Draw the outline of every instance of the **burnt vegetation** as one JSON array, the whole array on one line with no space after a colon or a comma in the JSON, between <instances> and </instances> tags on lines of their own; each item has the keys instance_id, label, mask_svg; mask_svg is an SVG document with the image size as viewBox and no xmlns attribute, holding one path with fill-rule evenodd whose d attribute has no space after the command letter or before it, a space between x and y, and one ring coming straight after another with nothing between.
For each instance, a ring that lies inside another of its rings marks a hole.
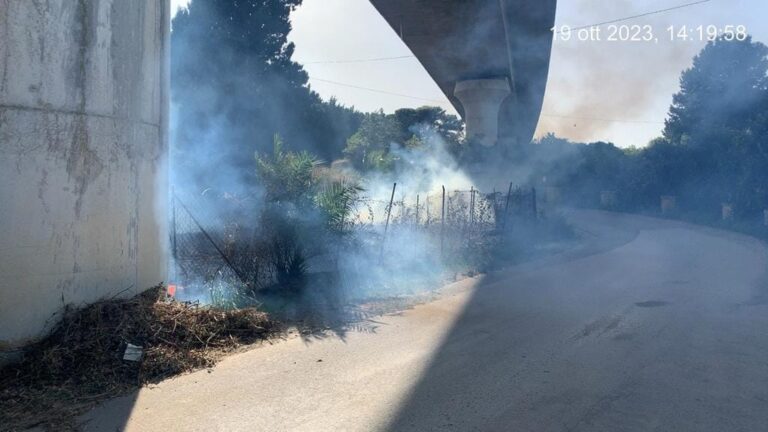
<instances>
[{"instance_id":1,"label":"burnt vegetation","mask_svg":"<svg viewBox=\"0 0 768 432\"><path fill-rule=\"evenodd\" d=\"M641 149L621 149L610 143L574 143L550 134L529 144L499 144L497 149L481 148L465 139L462 121L437 107L366 113L321 98L308 86L308 74L292 58L294 47L286 40L291 28L289 15L301 0L233 1L195 0L173 20L172 97L176 119L172 147L174 277L186 285L188 301L167 301L156 288L132 299L102 301L76 311L68 310L47 338L31 347L23 364L1 370L0 423L17 427L33 426L28 413L33 411L38 423L53 427L67 414L76 413L102 399L172 375L212 365L222 354L282 332L273 320L300 324L309 331L335 329L360 319L350 304L421 293L448 281L530 258L544 250L542 246L570 241L575 235L550 204L548 189L556 188L562 204L637 212L658 212L660 196L676 196L679 216L709 223L721 219L721 204L731 203L736 220L756 226L768 204L768 49L758 42L717 41L708 44L681 78L662 136ZM447 174L492 159L503 167L515 183L506 190L476 190L471 183L445 189L439 187L454 180ZM141 362L127 362L121 357L128 343L144 347Z\"/></svg>"},{"instance_id":2,"label":"burnt vegetation","mask_svg":"<svg viewBox=\"0 0 768 432\"><path fill-rule=\"evenodd\" d=\"M765 177L768 165L764 141L766 134L766 47L751 41L713 41L695 58L693 67L684 72L662 135L643 149L622 149L610 143L574 143L550 134L528 144L501 142L491 150L465 139L461 120L436 107L365 113L322 100L309 87L307 73L292 58L294 48L286 39L291 27L288 15L301 1L223 3L197 0L174 20L173 99L179 113L173 153L177 164L174 181L190 215L213 214L204 225L212 235L195 241L213 243L227 263L201 269L181 264L179 278L213 293L208 300L227 307L254 304L255 298L274 313L285 309L285 297L307 300L308 286L312 303L341 303L339 292L398 293L386 277L404 268L387 254L395 243L414 269L403 281L426 279L433 283L451 274L489 269L512 249L525 256L538 242L554 240L546 231L572 236L548 206L533 204L533 218L520 218L518 212L498 213L499 202L510 201L510 194L485 190L449 190L443 204L438 185L451 181L430 168L429 164L448 165L455 171L493 165L495 174L507 172L522 191L539 190L538 200L546 204L550 194L566 205L658 214L662 196L675 198L675 215L706 223L721 220L721 205L732 205L735 218L756 225L768 203ZM523 228L531 233L521 245L510 239L510 232L519 233ZM388 184L404 182L388 201ZM543 220L544 231L526 221ZM179 236L195 237L195 227Z\"/></svg>"},{"instance_id":3,"label":"burnt vegetation","mask_svg":"<svg viewBox=\"0 0 768 432\"><path fill-rule=\"evenodd\" d=\"M63 311L56 325L45 339L28 347L23 362L0 369L0 427L4 430L24 430L37 425L53 430L77 429L76 416L102 400L130 392L140 386L193 370L213 366L218 359L242 346L276 336L282 331L265 313L252 308L225 311L167 299L165 287L159 286L130 299L106 299L79 309L70 307ZM137 361L126 361L123 356L129 344L141 347L141 354Z\"/></svg>"}]
</instances>

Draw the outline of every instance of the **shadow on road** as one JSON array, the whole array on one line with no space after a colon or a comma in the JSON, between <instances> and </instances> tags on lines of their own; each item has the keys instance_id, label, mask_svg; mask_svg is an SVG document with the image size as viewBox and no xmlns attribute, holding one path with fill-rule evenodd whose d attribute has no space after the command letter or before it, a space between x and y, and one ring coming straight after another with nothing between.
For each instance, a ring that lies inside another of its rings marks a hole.
<instances>
[{"instance_id":1,"label":"shadow on road","mask_svg":"<svg viewBox=\"0 0 768 432\"><path fill-rule=\"evenodd\" d=\"M766 257L750 259L751 250L742 244L725 240L723 235L673 222L626 215L579 212L577 226L601 236L584 248L554 259L563 261L542 271L517 271L489 276L480 285L387 427L387 431L460 431L683 430L755 430L768 424L768 395L760 384L768 378L762 359L768 352L768 341L754 323L767 321L759 310L729 307L729 303L749 298L749 280L764 270L758 263Z\"/></svg>"}]
</instances>

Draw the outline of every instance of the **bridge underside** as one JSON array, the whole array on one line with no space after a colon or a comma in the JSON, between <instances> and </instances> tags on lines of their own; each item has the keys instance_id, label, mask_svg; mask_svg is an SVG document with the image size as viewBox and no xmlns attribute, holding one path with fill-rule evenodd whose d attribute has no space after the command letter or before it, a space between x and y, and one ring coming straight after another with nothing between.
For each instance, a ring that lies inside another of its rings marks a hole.
<instances>
[{"instance_id":1,"label":"bridge underside","mask_svg":"<svg viewBox=\"0 0 768 432\"><path fill-rule=\"evenodd\" d=\"M532 138L540 113L548 72L556 5L556 0L370 0L373 4L419 60L470 127L467 110L468 104L462 95L456 92L458 83L469 82L471 88L482 87L484 94L490 94L481 80L487 80L491 87L499 90L491 96L503 99L498 108L498 139L506 143L525 143ZM509 96L498 86L500 79L508 82Z\"/></svg>"}]
</instances>

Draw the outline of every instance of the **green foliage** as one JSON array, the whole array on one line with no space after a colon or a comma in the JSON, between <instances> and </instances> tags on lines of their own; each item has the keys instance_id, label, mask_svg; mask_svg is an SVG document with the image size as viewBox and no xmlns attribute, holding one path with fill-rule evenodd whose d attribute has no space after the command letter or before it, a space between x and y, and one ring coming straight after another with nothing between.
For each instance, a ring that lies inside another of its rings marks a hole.
<instances>
[{"instance_id":1,"label":"green foliage","mask_svg":"<svg viewBox=\"0 0 768 432\"><path fill-rule=\"evenodd\" d=\"M250 250L268 264L273 286L285 293L299 293L306 285L307 257L325 253L331 242L339 240L353 220L352 215L362 190L355 182L334 177L333 173L320 167L315 157L307 152L285 151L280 136L274 136L273 153L267 155L257 154L256 161L257 177L264 188L266 204L261 210L259 221L261 231Z\"/></svg>"},{"instance_id":2,"label":"green foliage","mask_svg":"<svg viewBox=\"0 0 768 432\"><path fill-rule=\"evenodd\" d=\"M279 135L275 135L273 142L273 151L271 155L256 155L257 175L261 185L265 188L266 201L274 203L289 202L304 206L311 198L314 186L313 171L318 162L309 152L298 152L284 151L283 142Z\"/></svg>"},{"instance_id":3,"label":"green foliage","mask_svg":"<svg viewBox=\"0 0 768 432\"><path fill-rule=\"evenodd\" d=\"M754 115L759 115L765 108L766 93L768 89L768 48L764 45L753 41L749 38L744 41L727 41L720 39L709 43L694 59L692 67L683 72L680 81L680 91L674 95L664 130L664 137L674 144L685 144L718 147L739 131L749 124Z\"/></svg>"},{"instance_id":4,"label":"green foliage","mask_svg":"<svg viewBox=\"0 0 768 432\"><path fill-rule=\"evenodd\" d=\"M198 190L210 187L237 193L252 186L257 182L251 165L254 148L261 153L271 151L273 134L283 135L294 150L308 150L328 160L341 157L347 139L358 129L362 114L333 100L325 102L308 87L308 76L303 67L292 59L296 47L287 40L291 30L290 13L301 4L301 0L239 1L193 0L187 10L180 11L173 20L171 38L171 95L178 123L172 143L174 162L179 184L196 186Z\"/></svg>"},{"instance_id":5,"label":"green foliage","mask_svg":"<svg viewBox=\"0 0 768 432\"><path fill-rule=\"evenodd\" d=\"M332 96L327 103L321 103L319 107L320 115L316 115L312 120L303 126L312 133L316 140L323 144L315 149L319 156L327 160L332 160L342 157L347 139L353 135L359 128L365 115L351 107L348 107L341 104Z\"/></svg>"},{"instance_id":6,"label":"green foliage","mask_svg":"<svg viewBox=\"0 0 768 432\"><path fill-rule=\"evenodd\" d=\"M393 159L389 154L390 149L401 137L401 127L393 116L384 114L382 111L365 114L357 132L348 139L344 152L356 167L363 169L380 169L385 170L391 167Z\"/></svg>"},{"instance_id":7,"label":"green foliage","mask_svg":"<svg viewBox=\"0 0 768 432\"><path fill-rule=\"evenodd\" d=\"M271 242L269 250L269 258L275 272L275 279L278 287L289 292L297 292L304 288L306 281L307 265L306 261L307 253L307 247L300 234L301 228L293 221L283 219L281 220L273 220L274 233L271 238Z\"/></svg>"},{"instance_id":8,"label":"green foliage","mask_svg":"<svg viewBox=\"0 0 768 432\"><path fill-rule=\"evenodd\" d=\"M422 107L416 109L406 108L398 110L393 114L388 115L380 111L366 114L363 118L359 128L348 140L344 153L351 161L355 167L362 170L389 171L393 169L398 159L392 152L393 148L403 148L413 149L425 146L424 136L437 135L442 139L450 152L455 155L459 153L463 138L463 123L456 116L447 114L441 107Z\"/></svg>"},{"instance_id":9,"label":"green foliage","mask_svg":"<svg viewBox=\"0 0 768 432\"><path fill-rule=\"evenodd\" d=\"M273 142L273 151L271 155L256 155L257 176L265 190L266 205L262 211L260 223L264 230L258 240L263 245L254 249L264 250L265 257L273 272L274 280L278 287L289 292L298 292L304 287L306 276L306 259L308 246L302 239L302 232L308 230L306 223L302 223L301 216L312 209L315 184L314 173L317 162L313 156L306 152L284 151L282 139L276 135Z\"/></svg>"},{"instance_id":10,"label":"green foliage","mask_svg":"<svg viewBox=\"0 0 768 432\"><path fill-rule=\"evenodd\" d=\"M437 107L424 106L416 109L409 108L405 108L395 111L394 116L400 125L402 134L401 143L415 138L418 139L418 135L424 135L424 128L436 133L445 141L448 148L454 150L460 145L463 138L463 122L458 117L446 113L444 109Z\"/></svg>"},{"instance_id":11,"label":"green foliage","mask_svg":"<svg viewBox=\"0 0 768 432\"><path fill-rule=\"evenodd\" d=\"M601 190L617 191L620 210L657 210L660 195L676 195L680 206L691 212L713 219L719 218L720 204L726 202L734 204L738 216L756 219L768 206L768 81L768 47L749 39L743 42L718 40L708 44L694 60L693 66L682 74L680 90L674 97L662 137L654 140L644 149L619 149L611 144L599 143L574 145L552 135L543 137L527 160L542 161L535 170L538 177L547 176L578 204L596 205ZM541 155L558 155L553 158Z\"/></svg>"},{"instance_id":12,"label":"green foliage","mask_svg":"<svg viewBox=\"0 0 768 432\"><path fill-rule=\"evenodd\" d=\"M345 179L331 181L320 188L315 198L315 202L321 213L326 224L327 229L336 234L344 234L347 226L353 223L351 216L359 199L359 195L363 189L357 184Z\"/></svg>"},{"instance_id":13,"label":"green foliage","mask_svg":"<svg viewBox=\"0 0 768 432\"><path fill-rule=\"evenodd\" d=\"M677 188L696 196L695 203L706 208L718 208L721 202L731 202L744 212L754 212L768 205L762 191L768 180L768 158L765 151L765 143L768 136L768 47L749 38L744 41L727 41L720 39L709 43L694 60L693 66L682 74L680 91L675 95L664 130L664 137L673 145L685 147L685 160L678 160ZM705 188L709 197L701 193Z\"/></svg>"}]
</instances>

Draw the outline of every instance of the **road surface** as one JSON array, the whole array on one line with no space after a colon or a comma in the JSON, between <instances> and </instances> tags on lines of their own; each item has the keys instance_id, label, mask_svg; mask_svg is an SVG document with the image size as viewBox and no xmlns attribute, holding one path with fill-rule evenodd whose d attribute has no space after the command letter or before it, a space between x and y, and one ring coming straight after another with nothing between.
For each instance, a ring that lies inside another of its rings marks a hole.
<instances>
[{"instance_id":1,"label":"road surface","mask_svg":"<svg viewBox=\"0 0 768 432\"><path fill-rule=\"evenodd\" d=\"M445 287L440 299L400 314L374 319L375 332L349 332L342 338L334 336L306 341L296 337L233 356L212 369L172 379L132 396L111 401L85 416L86 430L171 431L699 431L768 431L768 252L764 244L748 237L671 221L596 212L575 212L569 217L589 240L584 248Z\"/></svg>"}]
</instances>

